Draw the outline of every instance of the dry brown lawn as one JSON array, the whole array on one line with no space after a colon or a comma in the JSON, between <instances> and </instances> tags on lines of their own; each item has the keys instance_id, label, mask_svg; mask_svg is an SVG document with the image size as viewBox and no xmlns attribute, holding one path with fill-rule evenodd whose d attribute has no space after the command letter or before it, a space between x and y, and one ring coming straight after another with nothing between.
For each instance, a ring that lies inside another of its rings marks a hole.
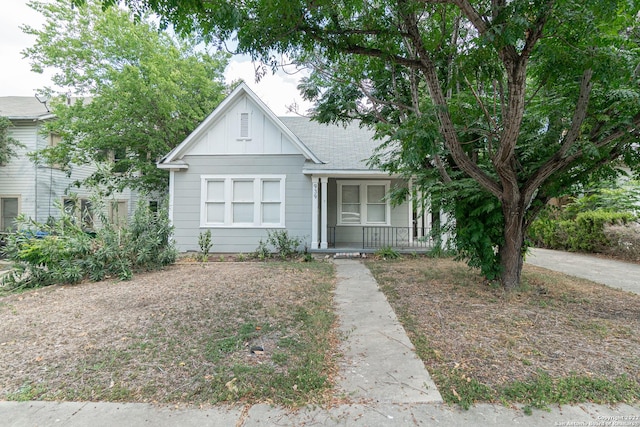
<instances>
[{"instance_id":1,"label":"dry brown lawn","mask_svg":"<svg viewBox=\"0 0 640 427\"><path fill-rule=\"evenodd\" d=\"M0 399L33 399L139 401L202 404L236 400L290 402L322 402L336 372L337 335L323 334L321 343L301 326L313 316L331 311L332 268L328 263L297 263L217 262L205 264L179 264L160 272L141 274L129 282L109 281L68 286L55 286L0 298ZM366 261L413 340L429 371L438 379L454 376L496 389L546 373L553 378L576 376L613 380L623 376L637 383L640 376L640 296L526 265L522 289L509 293L489 285L465 265L448 259L417 258L386 261L371 259ZM321 351L312 362L296 360L307 341ZM269 391L258 389L277 375L295 370L294 378L280 376ZM449 380L438 383L444 395L456 394ZM278 397L278 388L295 392L293 396ZM263 353L248 351L255 345L265 348ZM321 366L318 372L311 372L305 364ZM248 371L244 380L238 366Z\"/></svg>"},{"instance_id":2,"label":"dry brown lawn","mask_svg":"<svg viewBox=\"0 0 640 427\"><path fill-rule=\"evenodd\" d=\"M408 322L409 331L422 336L428 342L423 344L429 354L424 361L429 370L441 372L458 372L462 378L472 379L496 389L518 381L527 381L543 371L556 379L573 375L613 380L623 375L633 381L640 382L640 296L532 266L525 266L522 289L508 294L500 288L490 286L464 264L448 259L406 259L398 261L368 263L399 316Z\"/></svg>"},{"instance_id":3,"label":"dry brown lawn","mask_svg":"<svg viewBox=\"0 0 640 427\"><path fill-rule=\"evenodd\" d=\"M327 296L334 283L332 266L326 263L225 263L174 265L163 271L136 275L132 281L107 281L69 286L52 286L0 298L0 399L91 400L197 403L240 400L269 401L272 391L259 389L251 380L268 384L263 377L281 374L279 381L288 381L287 371L299 369L306 340L326 338L323 331L313 338L304 323L314 312L331 311L331 298ZM331 373L331 360L324 366L319 363L317 383L304 390L303 383L299 384L300 401L314 401L331 382L322 383ZM296 401L296 396L284 396L284 402ZM332 356L332 348L324 348L325 355ZM262 350L252 352L250 348L259 346Z\"/></svg>"}]
</instances>

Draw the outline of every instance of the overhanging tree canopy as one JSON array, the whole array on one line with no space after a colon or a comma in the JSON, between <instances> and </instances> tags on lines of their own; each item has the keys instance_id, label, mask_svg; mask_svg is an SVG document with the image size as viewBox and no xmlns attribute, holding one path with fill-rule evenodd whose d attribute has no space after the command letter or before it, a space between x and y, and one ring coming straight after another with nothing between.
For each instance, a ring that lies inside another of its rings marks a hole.
<instances>
[{"instance_id":1,"label":"overhanging tree canopy","mask_svg":"<svg viewBox=\"0 0 640 427\"><path fill-rule=\"evenodd\" d=\"M30 6L44 15L46 22L42 30L26 26L23 31L37 36L36 44L23 53L31 60L34 71L50 68L56 70L53 80L63 94L81 98L69 104L66 96L59 97L52 102L52 111L58 119L47 124L47 130L61 136L62 142L37 154L39 159L66 169L85 164L97 164L99 169L81 183L108 193L128 188L146 191L166 191L168 173L156 168L156 161L182 141L222 100L226 92L223 75L229 55L220 53L212 54L198 46L195 41L182 40L160 31L148 16L135 17L132 13L114 7L104 11L94 1L75 8L67 1L58 0L54 2L29 2Z\"/></svg>"},{"instance_id":2,"label":"overhanging tree canopy","mask_svg":"<svg viewBox=\"0 0 640 427\"><path fill-rule=\"evenodd\" d=\"M149 8L185 32L196 30L213 41L237 37L237 48L277 67L276 53L286 53L303 62L314 63L317 71L302 85L306 96L317 101L318 118L327 121L358 117L377 124L380 134L397 140L401 148L387 166L422 176L424 186L433 181L432 171L437 172L438 186L459 196L450 202L457 217L459 233L470 256L494 262L502 284L509 289L519 284L526 230L539 206L577 182L597 174L615 174L615 166L625 164L638 171L638 136L640 121L638 3L629 1L527 0L470 1L466 0L232 0L228 1L124 0L132 9ZM499 248L494 261L485 255ZM479 244L482 235L490 237Z\"/></svg>"}]
</instances>

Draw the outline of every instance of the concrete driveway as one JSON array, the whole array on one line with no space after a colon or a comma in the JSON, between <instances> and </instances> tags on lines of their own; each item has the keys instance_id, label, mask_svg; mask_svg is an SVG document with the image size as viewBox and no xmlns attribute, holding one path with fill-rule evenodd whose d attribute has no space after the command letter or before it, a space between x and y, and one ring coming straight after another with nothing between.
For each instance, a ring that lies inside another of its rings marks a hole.
<instances>
[{"instance_id":1,"label":"concrete driveway","mask_svg":"<svg viewBox=\"0 0 640 427\"><path fill-rule=\"evenodd\" d=\"M589 255L545 249L532 248L526 257L524 262L577 277L583 278L612 287L640 294L640 264L617 261Z\"/></svg>"}]
</instances>

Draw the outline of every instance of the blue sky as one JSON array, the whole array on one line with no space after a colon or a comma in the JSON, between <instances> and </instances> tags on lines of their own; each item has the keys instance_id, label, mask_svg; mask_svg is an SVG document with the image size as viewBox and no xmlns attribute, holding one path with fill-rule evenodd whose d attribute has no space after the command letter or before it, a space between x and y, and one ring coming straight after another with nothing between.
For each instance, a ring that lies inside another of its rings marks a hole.
<instances>
[{"instance_id":1,"label":"blue sky","mask_svg":"<svg viewBox=\"0 0 640 427\"><path fill-rule=\"evenodd\" d=\"M52 86L50 79L51 73L38 74L30 71L30 66L28 60L22 58L21 51L34 43L35 38L22 32L19 27L25 23L35 27L42 25L44 21L40 14L34 11L26 5L27 0L4 0L0 17L0 96L33 96L36 90L48 86ZM310 105L303 102L296 88L297 82L301 74L288 74L280 71L275 75L265 76L259 83L255 82L254 67L248 57L238 57L233 58L225 74L228 81L242 78L259 97L273 110L276 115L288 115L286 106L297 102L300 106L300 113L306 112Z\"/></svg>"}]
</instances>

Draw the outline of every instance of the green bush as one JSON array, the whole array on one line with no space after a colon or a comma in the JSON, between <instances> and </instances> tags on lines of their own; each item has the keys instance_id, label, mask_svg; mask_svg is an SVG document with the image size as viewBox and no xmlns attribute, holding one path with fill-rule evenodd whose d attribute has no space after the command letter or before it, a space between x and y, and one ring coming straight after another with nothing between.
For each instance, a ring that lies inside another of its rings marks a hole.
<instances>
[{"instance_id":1,"label":"green bush","mask_svg":"<svg viewBox=\"0 0 640 427\"><path fill-rule=\"evenodd\" d=\"M389 259L397 259L401 256L399 252L394 249L390 246L386 246L382 248L381 248L376 251L374 255L375 255L380 258Z\"/></svg>"},{"instance_id":2,"label":"green bush","mask_svg":"<svg viewBox=\"0 0 640 427\"><path fill-rule=\"evenodd\" d=\"M266 242L261 239L259 245L254 254L259 259L264 259L270 257L273 253L283 259L287 259L297 254L302 253L301 247L303 243L303 240L299 238L290 236L287 230L278 230L272 231L268 230Z\"/></svg>"},{"instance_id":3,"label":"green bush","mask_svg":"<svg viewBox=\"0 0 640 427\"><path fill-rule=\"evenodd\" d=\"M199 235L198 242L201 252L201 262L207 262L209 253L213 245L211 234L211 230L207 229L206 232L201 232Z\"/></svg>"},{"instance_id":4,"label":"green bush","mask_svg":"<svg viewBox=\"0 0 640 427\"><path fill-rule=\"evenodd\" d=\"M130 279L134 272L158 269L175 261L177 253L170 239L172 229L169 223L166 207L156 213L152 212L145 203L140 202L128 226L119 228L109 222L104 214L99 214L103 226L90 235L75 220L74 214L61 210L60 220L50 220L46 223L39 223L22 216L18 217L17 222L19 231L9 236L5 250L8 259L12 262L13 272L4 277L2 284L9 288L24 288L45 286L55 284L73 284L86 279L97 281L109 277L116 277L122 280Z\"/></svg>"},{"instance_id":5,"label":"green bush","mask_svg":"<svg viewBox=\"0 0 640 427\"><path fill-rule=\"evenodd\" d=\"M605 236L605 225L625 224L634 220L635 216L629 212L614 212L603 210L580 212L573 219L554 219L548 216L544 216L534 221L528 233L537 246L562 250L586 252L602 252L614 244Z\"/></svg>"}]
</instances>

